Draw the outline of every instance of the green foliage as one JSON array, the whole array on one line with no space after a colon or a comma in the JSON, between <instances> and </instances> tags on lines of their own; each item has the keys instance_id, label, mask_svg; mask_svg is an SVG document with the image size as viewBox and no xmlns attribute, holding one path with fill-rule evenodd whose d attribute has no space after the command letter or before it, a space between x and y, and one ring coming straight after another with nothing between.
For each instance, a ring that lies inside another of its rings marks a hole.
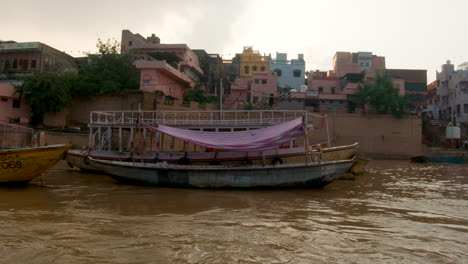
<instances>
[{"instance_id":1,"label":"green foliage","mask_svg":"<svg viewBox=\"0 0 468 264\"><path fill-rule=\"evenodd\" d=\"M77 75L73 73L61 73L54 71L56 72L35 72L23 80L22 84L15 87L18 93L27 101L31 108L33 114L31 122L33 124L39 124L42 120L45 113L52 112L58 112L65 107L71 106L72 101L71 92L75 87L77 79Z\"/></svg>"},{"instance_id":2,"label":"green foliage","mask_svg":"<svg viewBox=\"0 0 468 264\"><path fill-rule=\"evenodd\" d=\"M23 96L32 109L33 113L33 118L32 123L37 124L41 122L45 113L50 112L59 112L65 107L70 106L74 96L87 96L116 93L126 90L135 89L139 89L139 72L133 64L132 58L128 55L122 55L118 54L119 46L117 42L112 43L109 39L105 44L99 38L97 46L100 54L88 56L88 63L82 67L78 73L62 73L57 69L47 68L42 72L36 72L24 79L22 84L16 87L17 92Z\"/></svg>"},{"instance_id":3,"label":"green foliage","mask_svg":"<svg viewBox=\"0 0 468 264\"><path fill-rule=\"evenodd\" d=\"M116 54L120 53L118 51L120 47L120 44L114 39L111 41L109 38L105 43L100 39L98 37L98 42L96 45L97 49L98 47L99 54L105 55L112 54Z\"/></svg>"},{"instance_id":4,"label":"green foliage","mask_svg":"<svg viewBox=\"0 0 468 264\"><path fill-rule=\"evenodd\" d=\"M129 55L111 54L103 54L99 55L89 55L89 63L82 68L79 73L78 88L73 95L82 96L88 96L100 94L109 94L116 93L127 90L138 89L139 87L139 72L133 64L133 60Z\"/></svg>"},{"instance_id":5,"label":"green foliage","mask_svg":"<svg viewBox=\"0 0 468 264\"><path fill-rule=\"evenodd\" d=\"M211 102L211 98L210 97L206 95L205 91L201 89L199 84L197 84L194 89L191 89L185 93L184 98L184 102L189 102L194 101L199 103L200 104L205 104Z\"/></svg>"},{"instance_id":6,"label":"green foliage","mask_svg":"<svg viewBox=\"0 0 468 264\"><path fill-rule=\"evenodd\" d=\"M252 104L250 103L246 103L248 104L244 104L242 108L244 109L242 110L253 110L254 108Z\"/></svg>"},{"instance_id":7,"label":"green foliage","mask_svg":"<svg viewBox=\"0 0 468 264\"><path fill-rule=\"evenodd\" d=\"M163 60L167 63L174 67L177 67L177 63L178 63L183 60L180 57L173 53L169 52L153 52L148 54L156 60Z\"/></svg>"},{"instance_id":8,"label":"green foliage","mask_svg":"<svg viewBox=\"0 0 468 264\"><path fill-rule=\"evenodd\" d=\"M360 84L355 96L357 105L362 107L367 104L371 106L376 113L381 114L385 114L390 113L399 118L403 117L406 112L407 101L405 97L399 96L398 89L395 88L391 79L385 72L377 72L374 82L370 82L366 81Z\"/></svg>"},{"instance_id":9,"label":"green foliage","mask_svg":"<svg viewBox=\"0 0 468 264\"><path fill-rule=\"evenodd\" d=\"M117 54L120 46L118 42L109 40L105 43L98 39L97 47L99 51L99 54L88 56L88 63L80 69L77 88L73 93L74 96L89 96L101 94L109 94L116 93L127 90L138 89L139 87L139 72L133 64L133 60L130 55L126 54L125 55Z\"/></svg>"}]
</instances>

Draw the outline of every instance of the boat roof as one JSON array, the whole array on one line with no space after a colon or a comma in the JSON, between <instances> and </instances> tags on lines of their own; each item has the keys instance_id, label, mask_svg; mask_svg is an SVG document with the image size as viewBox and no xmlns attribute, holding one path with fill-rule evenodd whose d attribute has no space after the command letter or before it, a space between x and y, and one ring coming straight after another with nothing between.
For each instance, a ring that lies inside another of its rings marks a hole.
<instances>
[{"instance_id":1,"label":"boat roof","mask_svg":"<svg viewBox=\"0 0 468 264\"><path fill-rule=\"evenodd\" d=\"M152 126L143 122L140 124L153 132L160 132L193 144L199 145L220 150L235 151L240 151L263 150L275 148L285 144L303 135L304 131L303 117L299 117L290 121L269 127L252 130L228 132L197 131L161 125Z\"/></svg>"}]
</instances>

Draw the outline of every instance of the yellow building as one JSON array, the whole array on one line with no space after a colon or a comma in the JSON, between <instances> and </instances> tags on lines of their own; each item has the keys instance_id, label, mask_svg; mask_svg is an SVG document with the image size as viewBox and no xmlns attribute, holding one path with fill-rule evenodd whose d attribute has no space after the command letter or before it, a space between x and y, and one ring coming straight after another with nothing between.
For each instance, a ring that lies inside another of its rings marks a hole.
<instances>
[{"instance_id":1,"label":"yellow building","mask_svg":"<svg viewBox=\"0 0 468 264\"><path fill-rule=\"evenodd\" d=\"M262 56L258 51L254 51L251 47L244 47L243 52L240 57L240 77L245 78L251 80L253 72L269 72L270 56Z\"/></svg>"}]
</instances>

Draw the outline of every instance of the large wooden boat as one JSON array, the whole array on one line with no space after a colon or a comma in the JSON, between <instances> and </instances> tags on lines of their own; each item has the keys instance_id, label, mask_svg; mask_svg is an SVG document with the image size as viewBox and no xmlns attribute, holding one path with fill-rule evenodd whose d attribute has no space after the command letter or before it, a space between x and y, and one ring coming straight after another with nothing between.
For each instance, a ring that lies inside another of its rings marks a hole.
<instances>
[{"instance_id":1,"label":"large wooden boat","mask_svg":"<svg viewBox=\"0 0 468 264\"><path fill-rule=\"evenodd\" d=\"M354 159L335 161L305 163L283 164L230 166L220 165L172 165L164 162L154 163L130 162L97 160L89 158L91 165L109 174L118 179L137 183L163 186L178 187L211 188L272 188L295 187L320 188L325 186L349 170L354 163Z\"/></svg>"},{"instance_id":2,"label":"large wooden boat","mask_svg":"<svg viewBox=\"0 0 468 264\"><path fill-rule=\"evenodd\" d=\"M278 163L285 164L303 162L305 153L303 147L297 147L293 148L281 148L261 151L235 152L148 152L141 155L133 155L129 152L104 151L92 150L74 149L67 152L66 160L72 166L86 170L97 170L87 161L86 157L90 157L96 159L114 161L137 161L149 163L159 161L166 162L170 164L177 164L183 161L189 161L193 165L223 164L223 165L262 164L264 163L269 164ZM349 159L355 156L360 143L353 143L355 144L332 147L319 148L315 146L310 146L314 155L321 155L321 161L344 160Z\"/></svg>"},{"instance_id":3,"label":"large wooden boat","mask_svg":"<svg viewBox=\"0 0 468 264\"><path fill-rule=\"evenodd\" d=\"M71 146L62 144L60 145L55 145L39 147L28 148L6 149L0 150L0 183L15 183L28 182L41 175L63 158L66 152Z\"/></svg>"}]
</instances>

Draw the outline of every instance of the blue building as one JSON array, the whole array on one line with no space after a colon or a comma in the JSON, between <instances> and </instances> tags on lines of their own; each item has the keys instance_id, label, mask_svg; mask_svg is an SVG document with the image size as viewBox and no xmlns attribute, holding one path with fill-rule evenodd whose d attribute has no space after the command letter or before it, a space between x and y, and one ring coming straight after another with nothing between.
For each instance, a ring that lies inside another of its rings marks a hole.
<instances>
[{"instance_id":1,"label":"blue building","mask_svg":"<svg viewBox=\"0 0 468 264\"><path fill-rule=\"evenodd\" d=\"M288 61L286 53L280 53L276 52L276 59L270 59L270 71L276 72L278 77L278 87L283 88L289 87L295 89L299 92L305 92L305 63L304 59L303 54L298 54L298 58Z\"/></svg>"}]
</instances>

